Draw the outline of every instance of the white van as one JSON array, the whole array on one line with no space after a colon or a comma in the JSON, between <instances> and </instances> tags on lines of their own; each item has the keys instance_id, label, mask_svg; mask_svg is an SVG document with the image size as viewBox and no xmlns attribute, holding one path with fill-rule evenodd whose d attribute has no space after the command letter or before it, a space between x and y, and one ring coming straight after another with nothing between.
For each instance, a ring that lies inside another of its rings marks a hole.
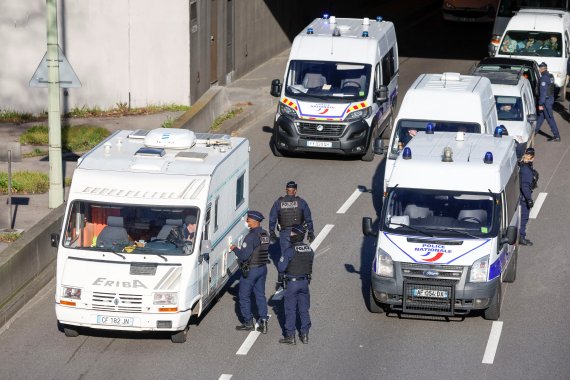
<instances>
[{"instance_id":1,"label":"white van","mask_svg":"<svg viewBox=\"0 0 570 380\"><path fill-rule=\"evenodd\" d=\"M276 156L294 152L319 152L361 156L364 161L370 161L374 158L373 142L376 137L389 135L397 97L399 70L397 41L393 23L384 21L380 17L375 20L326 17L316 19L294 38L282 85L279 79L272 80L271 95L280 97L275 118L271 146Z\"/></svg>"},{"instance_id":2,"label":"white van","mask_svg":"<svg viewBox=\"0 0 570 380\"><path fill-rule=\"evenodd\" d=\"M405 95L394 123L394 127L389 141L385 172L385 188L393 169L395 161L403 148L412 137L415 132L425 130L428 124L432 125L435 131L449 131L453 132L461 130L470 133L493 133L498 124L497 114L490 81L486 77L461 75L457 73L444 73L442 74L421 74L415 81ZM380 148L375 152L380 153Z\"/></svg>"},{"instance_id":3,"label":"white van","mask_svg":"<svg viewBox=\"0 0 570 380\"><path fill-rule=\"evenodd\" d=\"M519 224L519 172L513 139L489 135L442 132L430 134L420 132L408 145L397 159L379 220L379 233L372 230L372 219L363 218L363 233L377 237L377 248L372 265L370 300L370 312L380 312L393 310L397 312L451 316L465 315L474 310L484 310L485 319L497 320L500 316L501 304L501 282L514 282L516 277L518 245L517 240Z\"/></svg>"},{"instance_id":4,"label":"white van","mask_svg":"<svg viewBox=\"0 0 570 380\"><path fill-rule=\"evenodd\" d=\"M52 244L58 248L55 305L57 320L67 336L77 336L81 327L100 329L132 331L170 331L172 342L185 342L190 315L199 315L215 298L238 267L235 255L228 250L232 242L238 245L247 232L244 219L248 209L249 144L246 139L224 135L196 134L188 130L162 128L150 131L118 131L81 158L74 172L61 235L52 235Z\"/></svg>"},{"instance_id":5,"label":"white van","mask_svg":"<svg viewBox=\"0 0 570 380\"><path fill-rule=\"evenodd\" d=\"M569 41L570 31L570 14L564 11L537 9L522 9L510 20L502 37L496 56L501 57L530 58L538 63L545 62L548 66L548 70L554 77L557 94L564 95L564 91L559 91L565 89L567 72L567 61L570 49Z\"/></svg>"}]
</instances>

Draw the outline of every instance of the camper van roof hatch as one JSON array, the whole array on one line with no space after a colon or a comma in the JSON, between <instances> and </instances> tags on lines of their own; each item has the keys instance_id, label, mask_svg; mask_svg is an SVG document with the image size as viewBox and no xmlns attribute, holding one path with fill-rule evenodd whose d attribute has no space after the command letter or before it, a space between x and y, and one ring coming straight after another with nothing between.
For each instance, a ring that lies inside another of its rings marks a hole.
<instances>
[{"instance_id":1,"label":"camper van roof hatch","mask_svg":"<svg viewBox=\"0 0 570 380\"><path fill-rule=\"evenodd\" d=\"M162 157L166 154L164 149L153 148L141 147L143 148L139 148L135 153L135 156L156 157Z\"/></svg>"},{"instance_id":2,"label":"camper van roof hatch","mask_svg":"<svg viewBox=\"0 0 570 380\"><path fill-rule=\"evenodd\" d=\"M180 152L175 155L175 159L190 160L199 160L203 161L207 156L208 154L204 152Z\"/></svg>"},{"instance_id":3,"label":"camper van roof hatch","mask_svg":"<svg viewBox=\"0 0 570 380\"><path fill-rule=\"evenodd\" d=\"M144 139L144 137L148 134L148 130L138 129L136 130L127 136L127 138L132 139Z\"/></svg>"},{"instance_id":4,"label":"camper van roof hatch","mask_svg":"<svg viewBox=\"0 0 570 380\"><path fill-rule=\"evenodd\" d=\"M441 81L459 81L460 79L460 73L450 72L446 72L442 74Z\"/></svg>"}]
</instances>

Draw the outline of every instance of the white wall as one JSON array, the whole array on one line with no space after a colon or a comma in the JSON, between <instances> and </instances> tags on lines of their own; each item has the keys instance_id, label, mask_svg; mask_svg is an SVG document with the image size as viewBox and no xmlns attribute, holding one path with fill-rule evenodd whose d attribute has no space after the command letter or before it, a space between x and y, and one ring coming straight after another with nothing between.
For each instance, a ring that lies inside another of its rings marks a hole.
<instances>
[{"instance_id":1,"label":"white wall","mask_svg":"<svg viewBox=\"0 0 570 380\"><path fill-rule=\"evenodd\" d=\"M68 89L68 96L62 96L62 105L69 110L75 107L99 107L103 109L113 108L118 103L129 103L129 98L131 107L172 103L189 105L190 89L189 0L90 0L80 1L58 0L58 16L59 44L82 83L82 87ZM46 0L0 0L0 109L37 113L47 110L47 88L29 88L29 81L46 51Z\"/></svg>"}]
</instances>

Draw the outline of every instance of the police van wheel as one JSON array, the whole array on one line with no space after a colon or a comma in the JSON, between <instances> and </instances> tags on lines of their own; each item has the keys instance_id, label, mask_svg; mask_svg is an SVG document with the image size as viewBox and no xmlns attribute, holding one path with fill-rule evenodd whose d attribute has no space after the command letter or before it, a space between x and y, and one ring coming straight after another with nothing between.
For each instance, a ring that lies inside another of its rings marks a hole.
<instances>
[{"instance_id":1,"label":"police van wheel","mask_svg":"<svg viewBox=\"0 0 570 380\"><path fill-rule=\"evenodd\" d=\"M174 343L185 343L187 339L187 335L189 328L188 324L185 329L181 331L176 332L171 335L171 341Z\"/></svg>"},{"instance_id":2,"label":"police van wheel","mask_svg":"<svg viewBox=\"0 0 570 380\"><path fill-rule=\"evenodd\" d=\"M495 294L496 295L492 298L490 306L484 311L484 319L489 320L498 320L500 316L502 296L501 293L501 285L500 281Z\"/></svg>"},{"instance_id":3,"label":"police van wheel","mask_svg":"<svg viewBox=\"0 0 570 380\"><path fill-rule=\"evenodd\" d=\"M518 251L515 251L512 256L511 261L507 270L503 278L503 281L508 283L512 283L516 280L517 268L518 255Z\"/></svg>"},{"instance_id":4,"label":"police van wheel","mask_svg":"<svg viewBox=\"0 0 570 380\"><path fill-rule=\"evenodd\" d=\"M70 327L68 326L64 326L63 329L63 331L66 337L75 337L79 336L79 332L78 332L77 328Z\"/></svg>"},{"instance_id":5,"label":"police van wheel","mask_svg":"<svg viewBox=\"0 0 570 380\"><path fill-rule=\"evenodd\" d=\"M370 287L369 300L369 309L371 313L384 313L385 311L385 306L382 306L384 305L378 303L375 298L373 292L373 291Z\"/></svg>"},{"instance_id":6,"label":"police van wheel","mask_svg":"<svg viewBox=\"0 0 570 380\"><path fill-rule=\"evenodd\" d=\"M368 162L373 161L375 155L374 148L374 141L376 137L376 134L374 130L371 134L368 145L366 149L366 153L361 157L362 161L364 161Z\"/></svg>"},{"instance_id":7,"label":"police van wheel","mask_svg":"<svg viewBox=\"0 0 570 380\"><path fill-rule=\"evenodd\" d=\"M274 156L277 157L282 157L284 156L283 152L278 149L275 137L273 136L271 139L270 144L271 150Z\"/></svg>"}]
</instances>

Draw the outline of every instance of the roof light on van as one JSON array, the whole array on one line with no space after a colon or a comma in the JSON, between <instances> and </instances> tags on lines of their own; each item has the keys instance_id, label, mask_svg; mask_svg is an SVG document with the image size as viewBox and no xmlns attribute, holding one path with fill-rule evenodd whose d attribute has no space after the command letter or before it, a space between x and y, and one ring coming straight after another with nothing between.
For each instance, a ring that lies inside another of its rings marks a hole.
<instances>
[{"instance_id":1,"label":"roof light on van","mask_svg":"<svg viewBox=\"0 0 570 380\"><path fill-rule=\"evenodd\" d=\"M314 31L312 27L309 27L307 30L307 34L314 34Z\"/></svg>"},{"instance_id":2,"label":"roof light on van","mask_svg":"<svg viewBox=\"0 0 570 380\"><path fill-rule=\"evenodd\" d=\"M327 13L323 13L322 19L329 19L329 14Z\"/></svg>"},{"instance_id":3,"label":"roof light on van","mask_svg":"<svg viewBox=\"0 0 570 380\"><path fill-rule=\"evenodd\" d=\"M376 22L382 22L383 18L380 16L376 16Z\"/></svg>"},{"instance_id":4,"label":"roof light on van","mask_svg":"<svg viewBox=\"0 0 570 380\"><path fill-rule=\"evenodd\" d=\"M403 150L402 154L402 158L406 160L411 159L412 157L412 152L410 148L411 147L405 147Z\"/></svg>"},{"instance_id":5,"label":"roof light on van","mask_svg":"<svg viewBox=\"0 0 570 380\"><path fill-rule=\"evenodd\" d=\"M493 156L492 152L486 152L484 158L484 163L487 164L492 164L493 162Z\"/></svg>"},{"instance_id":6,"label":"roof light on van","mask_svg":"<svg viewBox=\"0 0 570 380\"><path fill-rule=\"evenodd\" d=\"M336 24L336 17L334 16L330 16L329 19L329 24Z\"/></svg>"},{"instance_id":7,"label":"roof light on van","mask_svg":"<svg viewBox=\"0 0 570 380\"><path fill-rule=\"evenodd\" d=\"M362 37L369 37L369 32L367 31L363 31L362 33Z\"/></svg>"},{"instance_id":8,"label":"roof light on van","mask_svg":"<svg viewBox=\"0 0 570 380\"><path fill-rule=\"evenodd\" d=\"M362 26L363 25L369 25L370 23L370 19L367 17L363 18Z\"/></svg>"},{"instance_id":9,"label":"roof light on van","mask_svg":"<svg viewBox=\"0 0 570 380\"><path fill-rule=\"evenodd\" d=\"M453 162L453 157L452 159L453 153L451 147L447 146L449 147L445 147L443 151L442 162Z\"/></svg>"},{"instance_id":10,"label":"roof light on van","mask_svg":"<svg viewBox=\"0 0 570 380\"><path fill-rule=\"evenodd\" d=\"M428 134L434 134L434 131L435 127L433 123L429 122L426 126L426 130L425 133Z\"/></svg>"},{"instance_id":11,"label":"roof light on van","mask_svg":"<svg viewBox=\"0 0 570 380\"><path fill-rule=\"evenodd\" d=\"M337 27L335 27L333 31L333 34L331 34L335 37L337 37L341 36L340 29Z\"/></svg>"},{"instance_id":12,"label":"roof light on van","mask_svg":"<svg viewBox=\"0 0 570 380\"><path fill-rule=\"evenodd\" d=\"M504 132L504 130L502 126L497 126L494 131L494 137L496 137L501 138Z\"/></svg>"}]
</instances>

